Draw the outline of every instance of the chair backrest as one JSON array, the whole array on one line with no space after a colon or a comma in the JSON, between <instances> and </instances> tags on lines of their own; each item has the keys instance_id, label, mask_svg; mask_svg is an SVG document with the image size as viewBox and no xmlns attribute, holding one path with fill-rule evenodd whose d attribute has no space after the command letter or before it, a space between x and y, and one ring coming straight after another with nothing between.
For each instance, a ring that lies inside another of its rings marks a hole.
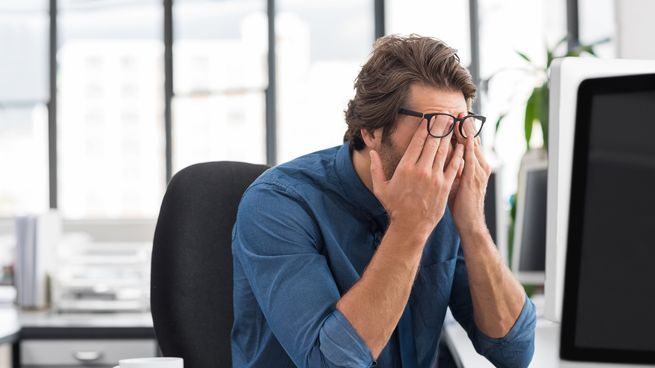
<instances>
[{"instance_id":1,"label":"chair backrest","mask_svg":"<svg viewBox=\"0 0 655 368\"><path fill-rule=\"evenodd\" d=\"M235 220L237 208L244 190L268 167L238 162L210 162L190 166L180 171L171 179L162 203L154 235L151 271L151 308L155 331L159 345L164 356L176 356L184 358L186 367L231 367L230 333L233 321L233 301L231 231Z\"/></svg>"}]
</instances>

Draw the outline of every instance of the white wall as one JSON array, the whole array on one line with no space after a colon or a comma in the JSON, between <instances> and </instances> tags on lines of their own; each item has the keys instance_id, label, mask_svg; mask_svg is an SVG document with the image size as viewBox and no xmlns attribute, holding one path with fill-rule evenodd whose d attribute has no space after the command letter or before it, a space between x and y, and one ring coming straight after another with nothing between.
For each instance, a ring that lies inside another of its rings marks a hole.
<instances>
[{"instance_id":1,"label":"white wall","mask_svg":"<svg viewBox=\"0 0 655 368\"><path fill-rule=\"evenodd\" d=\"M649 0L615 0L616 9L617 35L617 53L620 58L643 59L655 59L655 42L652 41L652 37L655 33L655 23L652 18L655 13L655 1Z\"/></svg>"}]
</instances>

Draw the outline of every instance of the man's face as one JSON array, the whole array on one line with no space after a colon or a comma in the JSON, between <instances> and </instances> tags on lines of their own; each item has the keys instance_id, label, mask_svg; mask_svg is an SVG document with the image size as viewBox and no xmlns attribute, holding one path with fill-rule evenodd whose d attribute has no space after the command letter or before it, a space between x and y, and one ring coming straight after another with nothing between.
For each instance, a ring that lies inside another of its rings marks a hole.
<instances>
[{"instance_id":1,"label":"man's face","mask_svg":"<svg viewBox=\"0 0 655 368\"><path fill-rule=\"evenodd\" d=\"M461 92L446 91L438 89L422 84L415 83L410 86L408 98L404 108L423 113L443 112L458 117L460 114L467 115L467 105L464 96ZM395 170L410 142L421 120L420 118L406 115L398 115L395 125L395 131L386 139L380 141L380 145L377 149L382 161L384 172L387 179L391 178ZM445 139L455 140L455 133L453 133ZM376 131L376 137L382 137L382 130ZM453 148L450 144L448 157L450 157ZM428 137L428 139L437 139L432 137Z\"/></svg>"}]
</instances>

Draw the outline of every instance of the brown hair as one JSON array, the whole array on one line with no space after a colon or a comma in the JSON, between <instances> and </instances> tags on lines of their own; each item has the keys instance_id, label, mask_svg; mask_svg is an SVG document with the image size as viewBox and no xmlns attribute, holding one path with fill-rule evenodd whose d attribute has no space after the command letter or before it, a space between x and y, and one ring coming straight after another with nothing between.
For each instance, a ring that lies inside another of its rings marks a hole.
<instances>
[{"instance_id":1,"label":"brown hair","mask_svg":"<svg viewBox=\"0 0 655 368\"><path fill-rule=\"evenodd\" d=\"M366 147L361 135L361 128L371 132L379 128L384 128L383 139L387 137L393 132L395 119L398 110L406 101L410 85L414 82L424 83L439 89L462 92L470 109L476 90L470 73L461 64L456 50L436 38L424 37L413 34L408 36L390 35L377 40L370 58L362 68L354 84L356 92L354 98L348 102L345 116L348 127L344 137L344 142L350 142L351 148L360 150Z\"/></svg>"}]
</instances>

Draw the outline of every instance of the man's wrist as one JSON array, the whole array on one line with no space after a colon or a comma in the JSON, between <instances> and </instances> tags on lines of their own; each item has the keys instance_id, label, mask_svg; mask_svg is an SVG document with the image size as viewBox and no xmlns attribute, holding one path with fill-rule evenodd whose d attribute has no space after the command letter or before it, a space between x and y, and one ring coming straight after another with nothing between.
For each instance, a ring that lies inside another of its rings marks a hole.
<instances>
[{"instance_id":1,"label":"man's wrist","mask_svg":"<svg viewBox=\"0 0 655 368\"><path fill-rule=\"evenodd\" d=\"M400 221L391 221L387 230L387 232L393 232L404 239L409 244L415 244L422 247L427 241L427 240L435 227L428 224L412 223Z\"/></svg>"},{"instance_id":2,"label":"man's wrist","mask_svg":"<svg viewBox=\"0 0 655 368\"><path fill-rule=\"evenodd\" d=\"M458 232L460 233L460 236L465 234L474 236L477 235L481 235L488 232L485 218L483 213L474 215L472 215L465 213L458 213L453 215L453 219Z\"/></svg>"},{"instance_id":3,"label":"man's wrist","mask_svg":"<svg viewBox=\"0 0 655 368\"><path fill-rule=\"evenodd\" d=\"M480 244L492 239L486 224L474 224L467 227L459 231L462 242L462 246L466 246L474 244Z\"/></svg>"}]
</instances>

